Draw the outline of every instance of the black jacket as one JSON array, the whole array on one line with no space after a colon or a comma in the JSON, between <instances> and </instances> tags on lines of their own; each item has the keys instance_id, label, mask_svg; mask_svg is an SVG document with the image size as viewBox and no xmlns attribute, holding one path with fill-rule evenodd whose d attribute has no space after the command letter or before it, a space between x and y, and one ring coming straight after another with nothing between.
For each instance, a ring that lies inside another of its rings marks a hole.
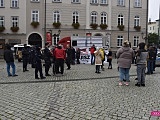
<instances>
[{"instance_id":1,"label":"black jacket","mask_svg":"<svg viewBox=\"0 0 160 120\"><path fill-rule=\"evenodd\" d=\"M4 51L4 59L6 62L7 63L14 62L14 59L12 50L7 49L7 50Z\"/></svg>"}]
</instances>

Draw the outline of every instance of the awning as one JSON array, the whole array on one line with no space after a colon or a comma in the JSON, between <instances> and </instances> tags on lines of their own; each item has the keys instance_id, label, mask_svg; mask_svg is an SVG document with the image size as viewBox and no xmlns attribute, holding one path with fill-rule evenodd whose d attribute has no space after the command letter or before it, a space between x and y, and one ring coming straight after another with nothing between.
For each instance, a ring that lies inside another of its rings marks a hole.
<instances>
[{"instance_id":1,"label":"awning","mask_svg":"<svg viewBox=\"0 0 160 120\"><path fill-rule=\"evenodd\" d=\"M62 38L61 40L59 40L58 44L68 43L67 42L69 43L71 41L71 37L66 37Z\"/></svg>"},{"instance_id":2,"label":"awning","mask_svg":"<svg viewBox=\"0 0 160 120\"><path fill-rule=\"evenodd\" d=\"M59 40L58 44L64 45L63 46L63 48L67 49L66 48L69 43L70 46L71 42L71 37L65 37L63 38L60 40Z\"/></svg>"}]
</instances>

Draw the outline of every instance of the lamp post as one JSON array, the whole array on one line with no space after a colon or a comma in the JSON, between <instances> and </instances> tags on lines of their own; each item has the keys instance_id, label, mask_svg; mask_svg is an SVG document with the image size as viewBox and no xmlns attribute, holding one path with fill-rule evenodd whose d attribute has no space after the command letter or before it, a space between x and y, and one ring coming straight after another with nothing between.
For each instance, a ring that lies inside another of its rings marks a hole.
<instances>
[{"instance_id":1,"label":"lamp post","mask_svg":"<svg viewBox=\"0 0 160 120\"><path fill-rule=\"evenodd\" d=\"M129 42L129 38L130 34L129 35L130 29L130 0L129 1L128 14L128 40Z\"/></svg>"},{"instance_id":2,"label":"lamp post","mask_svg":"<svg viewBox=\"0 0 160 120\"><path fill-rule=\"evenodd\" d=\"M44 43L43 41L44 45L46 41L46 0L43 2L45 2L44 5L45 3L44 12Z\"/></svg>"}]
</instances>

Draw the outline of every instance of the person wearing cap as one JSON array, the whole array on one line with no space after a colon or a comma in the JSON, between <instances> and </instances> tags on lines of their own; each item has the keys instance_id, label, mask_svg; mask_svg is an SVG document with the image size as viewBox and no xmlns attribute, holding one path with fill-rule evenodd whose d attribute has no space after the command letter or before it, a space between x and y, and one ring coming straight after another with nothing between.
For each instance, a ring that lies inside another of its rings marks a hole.
<instances>
[{"instance_id":1,"label":"person wearing cap","mask_svg":"<svg viewBox=\"0 0 160 120\"><path fill-rule=\"evenodd\" d=\"M44 55L45 67L45 75L48 76L52 76L48 73L51 65L51 57L52 55L49 49L50 44L49 43L45 43Z\"/></svg>"},{"instance_id":2,"label":"person wearing cap","mask_svg":"<svg viewBox=\"0 0 160 120\"><path fill-rule=\"evenodd\" d=\"M123 46L120 48L118 50L116 54L116 56L118 60L117 59L119 71L119 80L120 78L119 86L123 85L123 80L127 81L124 83L127 87L129 84L129 71L131 67L132 59L135 55L133 49L131 48L130 47L128 40L126 40L125 42L124 40Z\"/></svg>"},{"instance_id":3,"label":"person wearing cap","mask_svg":"<svg viewBox=\"0 0 160 120\"><path fill-rule=\"evenodd\" d=\"M15 74L16 69L15 71L16 68L14 62L13 51L11 50L11 46L8 44L6 44L6 50L4 52L4 60L5 60L7 65L7 69L8 77L13 76L19 76ZM12 68L12 73L11 75L10 69L10 65Z\"/></svg>"}]
</instances>

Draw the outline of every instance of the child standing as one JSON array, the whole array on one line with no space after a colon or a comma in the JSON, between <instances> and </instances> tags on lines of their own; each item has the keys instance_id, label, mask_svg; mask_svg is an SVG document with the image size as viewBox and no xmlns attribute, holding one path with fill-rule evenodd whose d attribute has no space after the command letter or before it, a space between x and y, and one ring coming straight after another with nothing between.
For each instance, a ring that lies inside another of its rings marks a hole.
<instances>
[{"instance_id":1,"label":"child standing","mask_svg":"<svg viewBox=\"0 0 160 120\"><path fill-rule=\"evenodd\" d=\"M141 86L145 86L145 73L147 61L148 53L145 49L145 43L141 42L143 43L139 43L139 50L138 50L136 55L137 59L137 63L136 61L137 65L137 72L138 82L134 85L140 87Z\"/></svg>"}]
</instances>

